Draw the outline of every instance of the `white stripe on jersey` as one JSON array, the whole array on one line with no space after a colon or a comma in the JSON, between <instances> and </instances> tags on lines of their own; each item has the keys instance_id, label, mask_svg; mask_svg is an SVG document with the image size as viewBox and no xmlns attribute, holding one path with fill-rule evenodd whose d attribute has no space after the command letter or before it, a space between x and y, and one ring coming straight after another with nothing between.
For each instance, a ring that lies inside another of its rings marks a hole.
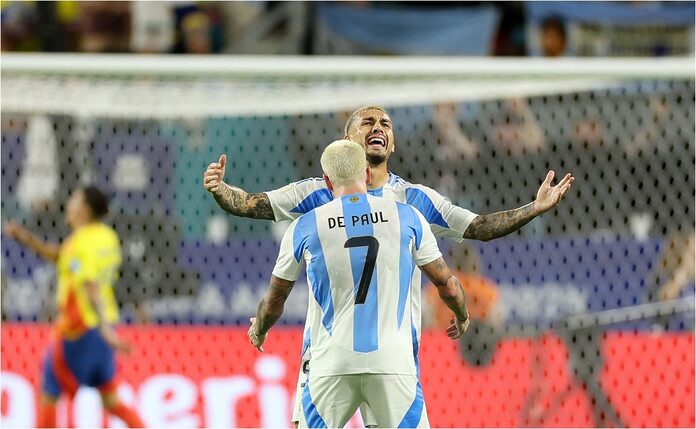
<instances>
[{"instance_id":1,"label":"white stripe on jersey","mask_svg":"<svg viewBox=\"0 0 696 429\"><path fill-rule=\"evenodd\" d=\"M412 314L414 308L420 310L420 276L415 274L415 267L425 265L441 256L435 238L422 215L411 206L362 194L343 197L309 212L293 222L283 238L280 252L273 274L287 280L297 280L302 258L306 261L311 310L307 322L307 330L311 335L311 372L317 376L362 373L417 374L417 364L414 355L420 329L420 314Z\"/></svg>"}]
</instances>

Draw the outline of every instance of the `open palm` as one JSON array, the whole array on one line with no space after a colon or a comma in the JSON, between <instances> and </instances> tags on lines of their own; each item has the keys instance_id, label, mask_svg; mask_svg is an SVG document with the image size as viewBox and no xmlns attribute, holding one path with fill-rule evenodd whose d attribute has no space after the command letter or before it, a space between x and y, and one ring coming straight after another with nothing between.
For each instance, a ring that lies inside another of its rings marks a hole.
<instances>
[{"instance_id":1,"label":"open palm","mask_svg":"<svg viewBox=\"0 0 696 429\"><path fill-rule=\"evenodd\" d=\"M555 176L555 172L550 170L540 187L537 193L535 204L537 210L541 213L545 212L557 206L560 202L568 193L575 178L568 172L555 186L550 186Z\"/></svg>"}]
</instances>

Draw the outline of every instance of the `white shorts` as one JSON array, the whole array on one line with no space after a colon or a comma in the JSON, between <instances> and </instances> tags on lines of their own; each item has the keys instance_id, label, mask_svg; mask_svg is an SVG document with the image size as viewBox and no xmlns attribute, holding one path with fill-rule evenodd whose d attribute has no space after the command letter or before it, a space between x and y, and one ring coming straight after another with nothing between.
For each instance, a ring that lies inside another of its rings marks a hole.
<instances>
[{"instance_id":1,"label":"white shorts","mask_svg":"<svg viewBox=\"0 0 696 429\"><path fill-rule=\"evenodd\" d=\"M302 413L302 392L305 387L308 376L309 360L304 358L300 367L297 384L295 402L291 422L299 424ZM367 404L363 402L359 407L360 414L365 427L377 427L376 421L372 412Z\"/></svg>"},{"instance_id":2,"label":"white shorts","mask_svg":"<svg viewBox=\"0 0 696 429\"><path fill-rule=\"evenodd\" d=\"M310 374L302 393L302 410L299 427L306 428L315 428L326 427L343 428L362 402L366 402L373 412L378 427L430 428L421 387L417 375L373 374L355 374L317 377Z\"/></svg>"}]
</instances>

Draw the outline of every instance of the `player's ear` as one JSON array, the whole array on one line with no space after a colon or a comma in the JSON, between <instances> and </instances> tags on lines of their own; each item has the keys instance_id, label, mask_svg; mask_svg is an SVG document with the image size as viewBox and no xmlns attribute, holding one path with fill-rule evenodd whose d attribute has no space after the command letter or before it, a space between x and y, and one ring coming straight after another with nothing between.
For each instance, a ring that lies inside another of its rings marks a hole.
<instances>
[{"instance_id":1,"label":"player's ear","mask_svg":"<svg viewBox=\"0 0 696 429\"><path fill-rule=\"evenodd\" d=\"M323 177L328 189L333 193L334 188L332 183L329 177L325 174L324 173Z\"/></svg>"}]
</instances>

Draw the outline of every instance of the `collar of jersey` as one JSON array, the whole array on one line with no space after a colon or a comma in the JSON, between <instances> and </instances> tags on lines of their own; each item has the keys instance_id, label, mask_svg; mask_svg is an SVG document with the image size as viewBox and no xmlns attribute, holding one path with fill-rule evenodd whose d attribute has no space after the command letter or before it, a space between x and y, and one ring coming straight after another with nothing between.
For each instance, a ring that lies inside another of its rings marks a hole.
<instances>
[{"instance_id":1,"label":"collar of jersey","mask_svg":"<svg viewBox=\"0 0 696 429\"><path fill-rule=\"evenodd\" d=\"M396 180L397 176L392 173L389 170L388 175L388 179L386 183L382 187L373 189L368 189L368 195L374 196L374 194L378 193L383 190L386 185L393 185Z\"/></svg>"}]
</instances>

